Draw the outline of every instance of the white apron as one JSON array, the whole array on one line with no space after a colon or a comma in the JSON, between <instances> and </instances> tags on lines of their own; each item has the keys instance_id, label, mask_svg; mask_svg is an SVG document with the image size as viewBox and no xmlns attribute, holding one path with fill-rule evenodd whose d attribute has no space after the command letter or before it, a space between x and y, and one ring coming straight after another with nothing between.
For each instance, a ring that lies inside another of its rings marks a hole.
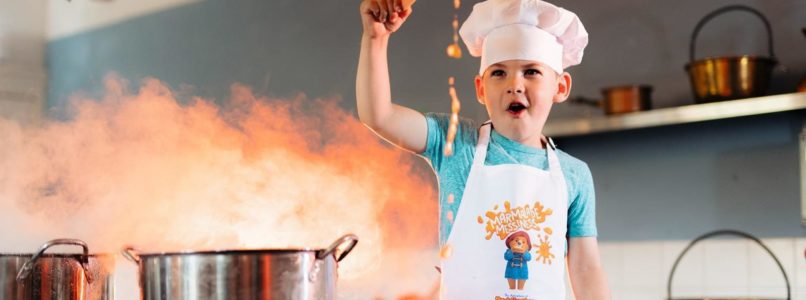
<instances>
[{"instance_id":1,"label":"white apron","mask_svg":"<svg viewBox=\"0 0 806 300\"><path fill-rule=\"evenodd\" d=\"M441 300L516 300L530 299L549 300L565 298L565 255L568 200L566 185L558 159L552 145L546 147L549 164L548 171L515 163L491 166L484 165L490 138L491 124L486 124L481 127L473 161L462 200L455 217L455 222L445 247L450 247L450 255L442 259L442 270ZM526 236L531 244L531 249L527 249Z\"/></svg>"}]
</instances>

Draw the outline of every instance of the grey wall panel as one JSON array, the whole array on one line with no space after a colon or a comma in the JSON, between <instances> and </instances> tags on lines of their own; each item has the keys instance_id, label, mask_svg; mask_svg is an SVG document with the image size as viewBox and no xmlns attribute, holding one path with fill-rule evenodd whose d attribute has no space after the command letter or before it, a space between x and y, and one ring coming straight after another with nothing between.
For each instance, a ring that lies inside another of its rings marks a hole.
<instances>
[{"instance_id":1,"label":"grey wall panel","mask_svg":"<svg viewBox=\"0 0 806 300\"><path fill-rule=\"evenodd\" d=\"M220 99L228 94L230 83L239 82L253 86L257 92L286 98L304 92L310 97L342 97L345 109L354 109L354 81L361 30L356 1L257 0L253 1L206 1L165 11L49 42L47 59L50 72L49 113L58 117L69 95L77 91L98 92L104 75L113 71L135 82L146 75L158 78L177 88L192 86L193 94ZM599 202L597 208L602 240L686 239L715 228L732 227L764 236L801 236L796 138L805 115L801 112L780 114L562 139L560 147L588 162L593 170ZM655 85L655 107L691 104L691 91L682 66L688 61L689 38L695 23L708 12L726 4L743 3L757 8L770 17L781 67L775 71L773 86L775 92L790 92L806 68L806 43L799 29L806 26L806 2L793 0L757 1L646 1L631 0L625 1L559 1L555 3L578 13L592 35L582 65L569 69L574 77L574 95L597 96L601 86L628 83L645 83ZM472 81L479 62L475 59L450 60L444 52L451 39L452 1L419 1L407 25L392 38L390 53L393 99L422 111L449 111L447 77L456 76L464 116L482 120L486 112L475 101ZM703 56L743 53L764 54L762 24L746 14L738 13L716 20L703 31L698 51ZM555 107L554 115L573 114L578 108L565 104ZM469 14L472 2L465 1L459 15L463 19Z\"/></svg>"}]
</instances>

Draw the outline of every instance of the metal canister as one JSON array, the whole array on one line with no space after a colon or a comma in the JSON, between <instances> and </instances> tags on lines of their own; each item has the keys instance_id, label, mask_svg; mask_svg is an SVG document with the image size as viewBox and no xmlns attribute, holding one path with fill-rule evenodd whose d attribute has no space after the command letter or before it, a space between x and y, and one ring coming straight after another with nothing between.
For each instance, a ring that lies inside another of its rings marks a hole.
<instances>
[{"instance_id":1,"label":"metal canister","mask_svg":"<svg viewBox=\"0 0 806 300\"><path fill-rule=\"evenodd\" d=\"M330 300L336 298L337 264L356 246L358 238L351 234L343 236L326 249L315 250L307 249L230 250L222 251L163 253L139 253L129 246L123 250L123 255L139 265L141 299L150 300L233 299L276 300L309 300L317 299Z\"/></svg>"},{"instance_id":2,"label":"metal canister","mask_svg":"<svg viewBox=\"0 0 806 300\"><path fill-rule=\"evenodd\" d=\"M0 299L7 300L108 300L114 298L114 281L113 277L114 257L110 255L89 254L88 247L83 241L72 239L56 239L48 242L41 246L37 252L32 254L0 254ZM72 245L82 247L83 253L79 254L55 253L43 253L49 248L58 245Z\"/></svg>"}]
</instances>

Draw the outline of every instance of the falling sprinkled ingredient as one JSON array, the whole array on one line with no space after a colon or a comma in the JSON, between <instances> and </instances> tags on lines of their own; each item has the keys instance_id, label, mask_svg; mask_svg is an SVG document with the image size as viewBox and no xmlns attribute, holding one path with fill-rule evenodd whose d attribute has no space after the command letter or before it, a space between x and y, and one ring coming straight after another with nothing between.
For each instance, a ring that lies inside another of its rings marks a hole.
<instances>
[{"instance_id":1,"label":"falling sprinkled ingredient","mask_svg":"<svg viewBox=\"0 0 806 300\"><path fill-rule=\"evenodd\" d=\"M452 255L452 251L453 249L451 245L447 244L440 249L440 259L446 260L447 259Z\"/></svg>"},{"instance_id":2,"label":"falling sprinkled ingredient","mask_svg":"<svg viewBox=\"0 0 806 300\"><path fill-rule=\"evenodd\" d=\"M448 131L446 138L446 144L443 152L444 156L451 156L453 153L453 145L457 131L458 124L459 120L458 115L461 108L461 104L459 101L455 88L454 84L455 80L454 77L449 77L449 93L451 97L451 113L449 126Z\"/></svg>"},{"instance_id":3,"label":"falling sprinkled ingredient","mask_svg":"<svg viewBox=\"0 0 806 300\"><path fill-rule=\"evenodd\" d=\"M454 14L454 18L452 22L453 30L453 39L452 43L448 46L446 50L448 57L456 59L462 59L462 52L461 48L458 43L459 36L458 35L458 26L459 28L458 16Z\"/></svg>"}]
</instances>

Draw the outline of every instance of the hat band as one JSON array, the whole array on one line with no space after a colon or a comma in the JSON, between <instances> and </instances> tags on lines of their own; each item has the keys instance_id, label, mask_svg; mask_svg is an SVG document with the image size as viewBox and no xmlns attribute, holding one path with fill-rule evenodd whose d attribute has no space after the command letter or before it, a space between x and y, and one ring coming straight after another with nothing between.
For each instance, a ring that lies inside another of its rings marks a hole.
<instances>
[{"instance_id":1,"label":"hat band","mask_svg":"<svg viewBox=\"0 0 806 300\"><path fill-rule=\"evenodd\" d=\"M484 72L490 65L504 61L511 60L527 60L536 61L544 64L559 73L563 73L562 63L563 47L557 41L556 37L534 26L521 24L513 24L494 29L485 38L483 45L479 75L483 75Z\"/></svg>"}]
</instances>

